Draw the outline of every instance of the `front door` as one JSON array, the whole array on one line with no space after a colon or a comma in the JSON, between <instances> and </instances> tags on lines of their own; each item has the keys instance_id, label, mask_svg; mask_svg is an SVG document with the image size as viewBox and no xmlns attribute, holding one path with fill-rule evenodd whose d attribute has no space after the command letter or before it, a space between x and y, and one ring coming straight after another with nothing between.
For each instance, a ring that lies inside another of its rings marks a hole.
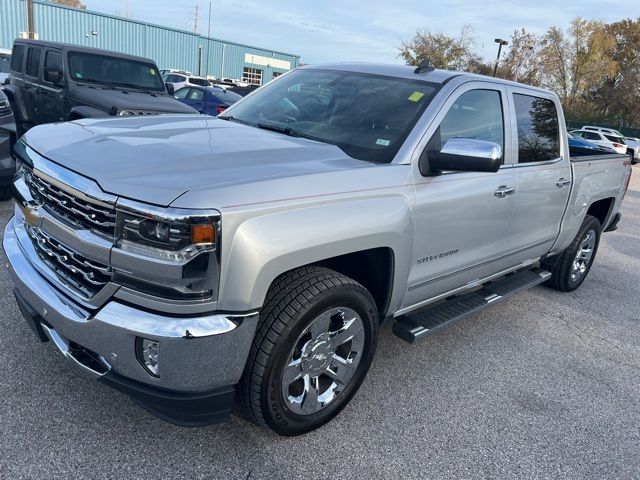
<instances>
[{"instance_id":1,"label":"front door","mask_svg":"<svg viewBox=\"0 0 640 480\"><path fill-rule=\"evenodd\" d=\"M47 50L45 54L44 65L42 76L43 79L40 92L41 106L39 110L39 123L48 123L62 121L64 120L64 89L60 84L56 84L46 81L45 74L47 68L56 68L62 72L63 70L63 65L61 52L54 50Z\"/></svg>"},{"instance_id":2,"label":"front door","mask_svg":"<svg viewBox=\"0 0 640 480\"><path fill-rule=\"evenodd\" d=\"M513 194L516 184L516 174L512 164L514 160L510 138L511 127L506 118L506 91L502 86L488 82L470 82L459 87L446 102L427 133L428 142L425 148L438 151L450 138L460 137L485 140L500 144L503 154L503 165L497 173L473 172L445 172L437 176L423 176L414 161L416 197L414 216L415 231L409 280L403 307L409 307L501 271L504 265L502 259L506 243L511 233L510 224L514 208Z\"/></svg>"}]
</instances>

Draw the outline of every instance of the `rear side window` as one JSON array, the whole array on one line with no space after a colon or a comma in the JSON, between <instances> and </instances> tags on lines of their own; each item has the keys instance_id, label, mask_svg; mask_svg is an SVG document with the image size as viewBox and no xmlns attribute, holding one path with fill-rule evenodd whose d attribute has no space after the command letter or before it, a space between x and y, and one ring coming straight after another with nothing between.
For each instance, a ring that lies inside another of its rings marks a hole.
<instances>
[{"instance_id":1,"label":"rear side window","mask_svg":"<svg viewBox=\"0 0 640 480\"><path fill-rule=\"evenodd\" d=\"M623 144L623 145L627 143L625 141L623 138L612 135L603 134L609 141L616 143Z\"/></svg>"},{"instance_id":2,"label":"rear side window","mask_svg":"<svg viewBox=\"0 0 640 480\"><path fill-rule=\"evenodd\" d=\"M11 70L18 72L22 72L23 63L24 57L25 45L15 45L13 49L12 57L11 62Z\"/></svg>"},{"instance_id":3,"label":"rear side window","mask_svg":"<svg viewBox=\"0 0 640 480\"><path fill-rule=\"evenodd\" d=\"M589 140L601 140L600 134L588 132L583 132L582 135L583 138Z\"/></svg>"},{"instance_id":4,"label":"rear side window","mask_svg":"<svg viewBox=\"0 0 640 480\"><path fill-rule=\"evenodd\" d=\"M192 89L187 97L187 98L191 100L198 101L202 101L204 97L204 92L201 90L196 89Z\"/></svg>"},{"instance_id":5,"label":"rear side window","mask_svg":"<svg viewBox=\"0 0 640 480\"><path fill-rule=\"evenodd\" d=\"M559 128L558 117L554 102L548 99L527 95L513 94L516 114L518 137L518 163L525 163L552 160L560 157Z\"/></svg>"},{"instance_id":6,"label":"rear side window","mask_svg":"<svg viewBox=\"0 0 640 480\"><path fill-rule=\"evenodd\" d=\"M28 52L27 61L26 74L33 77L38 77L39 72L40 60L42 51L42 47L34 47L30 47Z\"/></svg>"},{"instance_id":7,"label":"rear side window","mask_svg":"<svg viewBox=\"0 0 640 480\"><path fill-rule=\"evenodd\" d=\"M182 88L175 92L174 97L177 99L182 99L186 98L187 94L188 94L190 89L188 88Z\"/></svg>"}]
</instances>

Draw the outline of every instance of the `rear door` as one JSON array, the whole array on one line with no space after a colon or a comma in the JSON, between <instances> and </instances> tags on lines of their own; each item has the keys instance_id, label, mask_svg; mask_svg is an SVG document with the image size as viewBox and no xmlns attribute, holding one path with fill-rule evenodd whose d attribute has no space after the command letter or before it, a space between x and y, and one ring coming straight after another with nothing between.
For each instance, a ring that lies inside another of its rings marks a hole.
<instances>
[{"instance_id":1,"label":"rear door","mask_svg":"<svg viewBox=\"0 0 640 480\"><path fill-rule=\"evenodd\" d=\"M469 82L459 87L446 101L425 136L426 144L423 149L438 150L451 138L472 138L496 142L502 147L504 163L497 173L475 172L445 172L437 176L422 176L415 160L413 165L415 181L416 201L414 209L415 232L409 281L403 307L409 307L496 273L503 269L502 255L511 230L510 223L514 207L513 195L516 184L510 125L506 120L506 91L502 85L489 82Z\"/></svg>"},{"instance_id":2,"label":"rear door","mask_svg":"<svg viewBox=\"0 0 640 480\"><path fill-rule=\"evenodd\" d=\"M23 91L23 97L26 105L25 106L29 117L34 124L40 123L41 99L41 69L43 47L36 45L29 45L27 50Z\"/></svg>"},{"instance_id":3,"label":"rear door","mask_svg":"<svg viewBox=\"0 0 640 480\"><path fill-rule=\"evenodd\" d=\"M554 95L523 88L509 87L509 93L512 127L517 133L517 162L515 166L517 181L511 243L506 246L506 257L508 265L512 266L543 255L549 251L559 233L562 220L571 190L572 177L569 154L565 149L567 144L565 124L561 108Z\"/></svg>"}]
</instances>

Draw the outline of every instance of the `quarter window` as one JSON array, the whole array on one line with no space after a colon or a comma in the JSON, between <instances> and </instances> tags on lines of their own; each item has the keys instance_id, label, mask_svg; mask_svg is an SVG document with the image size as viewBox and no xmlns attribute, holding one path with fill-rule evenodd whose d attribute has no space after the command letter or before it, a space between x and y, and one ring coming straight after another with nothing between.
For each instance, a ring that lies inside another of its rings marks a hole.
<instances>
[{"instance_id":1,"label":"quarter window","mask_svg":"<svg viewBox=\"0 0 640 480\"><path fill-rule=\"evenodd\" d=\"M450 138L466 138L490 141L500 145L504 152L504 126L500 91L492 90L471 90L461 95L454 103L443 119L440 125L430 140L427 146L427 152L439 152Z\"/></svg>"},{"instance_id":2,"label":"quarter window","mask_svg":"<svg viewBox=\"0 0 640 480\"><path fill-rule=\"evenodd\" d=\"M33 77L38 77L39 71L40 61L42 49L41 47L30 47L28 52L26 74Z\"/></svg>"},{"instance_id":3,"label":"quarter window","mask_svg":"<svg viewBox=\"0 0 640 480\"><path fill-rule=\"evenodd\" d=\"M518 163L525 163L552 160L560 157L559 128L558 116L554 102L548 99L520 94L513 94L518 134Z\"/></svg>"}]
</instances>

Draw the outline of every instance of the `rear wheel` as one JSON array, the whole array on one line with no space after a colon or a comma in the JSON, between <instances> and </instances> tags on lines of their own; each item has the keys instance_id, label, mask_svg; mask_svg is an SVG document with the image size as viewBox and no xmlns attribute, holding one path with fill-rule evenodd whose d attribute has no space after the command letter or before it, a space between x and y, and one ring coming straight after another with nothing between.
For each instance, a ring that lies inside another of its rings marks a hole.
<instances>
[{"instance_id":1,"label":"rear wheel","mask_svg":"<svg viewBox=\"0 0 640 480\"><path fill-rule=\"evenodd\" d=\"M601 223L594 217L587 214L578 233L571 244L559 257L548 259L543 262L543 267L547 268L552 274L551 278L545 283L549 286L560 291L572 291L578 288L587 276L594 261L599 244L601 233Z\"/></svg>"},{"instance_id":2,"label":"rear wheel","mask_svg":"<svg viewBox=\"0 0 640 480\"><path fill-rule=\"evenodd\" d=\"M359 283L334 271L318 267L309 267L296 270L278 278L269 292L265 306L261 313L261 324L255 337L238 393L241 413L256 424L268 427L283 435L297 435L320 427L339 413L357 391L369 368L375 351L378 329L378 318L375 303L368 291Z\"/></svg>"}]
</instances>

